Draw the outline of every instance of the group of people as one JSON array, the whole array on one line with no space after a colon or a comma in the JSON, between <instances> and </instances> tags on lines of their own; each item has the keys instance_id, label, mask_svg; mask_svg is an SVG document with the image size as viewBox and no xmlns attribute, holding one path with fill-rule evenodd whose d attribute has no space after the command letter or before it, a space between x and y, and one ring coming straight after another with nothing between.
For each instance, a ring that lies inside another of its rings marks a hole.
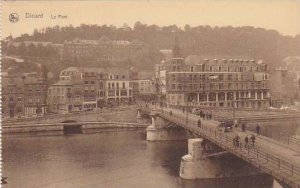
<instances>
[{"instance_id":1,"label":"group of people","mask_svg":"<svg viewBox=\"0 0 300 188\"><path fill-rule=\"evenodd\" d=\"M204 111L200 110L199 114L200 118L207 119L207 120L211 120L212 118L212 112L207 112L205 113Z\"/></svg>"},{"instance_id":2,"label":"group of people","mask_svg":"<svg viewBox=\"0 0 300 188\"><path fill-rule=\"evenodd\" d=\"M257 124L256 125L255 129L257 136L259 136L261 127ZM244 132L246 131L246 125L247 124L243 123L241 125L241 131ZM238 124L235 124L235 127L238 128Z\"/></svg>"},{"instance_id":3,"label":"group of people","mask_svg":"<svg viewBox=\"0 0 300 188\"><path fill-rule=\"evenodd\" d=\"M249 137L247 134L244 139L244 145L246 148L249 147L250 143L248 142L251 141L251 146L254 147L256 138L254 137L256 136L252 135ZM233 145L236 147L242 147L242 142L241 144L240 136L237 134L233 139Z\"/></svg>"}]
</instances>

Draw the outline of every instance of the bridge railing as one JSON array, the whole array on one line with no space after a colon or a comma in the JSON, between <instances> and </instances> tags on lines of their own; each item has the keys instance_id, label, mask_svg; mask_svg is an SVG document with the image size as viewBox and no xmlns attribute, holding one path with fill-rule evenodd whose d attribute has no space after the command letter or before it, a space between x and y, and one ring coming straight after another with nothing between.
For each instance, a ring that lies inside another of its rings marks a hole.
<instances>
[{"instance_id":1,"label":"bridge railing","mask_svg":"<svg viewBox=\"0 0 300 188\"><path fill-rule=\"evenodd\" d=\"M300 179L300 167L290 162L281 159L267 152L263 151L263 149L256 146L251 147L250 145L246 147L241 145L237 147L233 143L235 135L228 133L221 132L215 128L210 127L207 125L201 125L199 128L197 125L197 121L190 119L188 119L182 115L175 114L171 114L168 110L157 109L156 112L160 114L163 118L176 123L187 129L204 137L228 151L240 157L263 170L279 179L296 186L292 187L300 187L299 181L298 184L293 180Z\"/></svg>"},{"instance_id":2,"label":"bridge railing","mask_svg":"<svg viewBox=\"0 0 300 188\"><path fill-rule=\"evenodd\" d=\"M298 150L300 149L300 138L298 138L294 136L289 136L279 135L279 136L278 140L282 142L283 143L287 144L291 146L292 146L296 147L294 148Z\"/></svg>"}]
</instances>

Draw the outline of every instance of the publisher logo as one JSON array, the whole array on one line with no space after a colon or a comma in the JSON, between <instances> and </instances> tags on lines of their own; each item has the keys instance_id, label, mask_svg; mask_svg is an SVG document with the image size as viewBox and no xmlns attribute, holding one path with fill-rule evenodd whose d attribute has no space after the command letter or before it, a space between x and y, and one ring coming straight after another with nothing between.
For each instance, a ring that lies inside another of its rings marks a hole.
<instances>
[{"instance_id":1,"label":"publisher logo","mask_svg":"<svg viewBox=\"0 0 300 188\"><path fill-rule=\"evenodd\" d=\"M16 13L11 13L9 16L9 21L13 23L15 23L19 21L19 15Z\"/></svg>"}]
</instances>

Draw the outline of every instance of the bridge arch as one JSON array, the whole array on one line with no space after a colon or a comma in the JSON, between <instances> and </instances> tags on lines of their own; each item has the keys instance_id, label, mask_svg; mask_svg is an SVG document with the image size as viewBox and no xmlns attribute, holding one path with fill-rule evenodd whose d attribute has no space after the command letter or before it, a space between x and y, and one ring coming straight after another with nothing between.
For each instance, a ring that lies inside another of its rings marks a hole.
<instances>
[{"instance_id":1,"label":"bridge arch","mask_svg":"<svg viewBox=\"0 0 300 188\"><path fill-rule=\"evenodd\" d=\"M82 124L75 120L65 120L60 123L63 123L63 132L66 134L71 134L82 133Z\"/></svg>"}]
</instances>

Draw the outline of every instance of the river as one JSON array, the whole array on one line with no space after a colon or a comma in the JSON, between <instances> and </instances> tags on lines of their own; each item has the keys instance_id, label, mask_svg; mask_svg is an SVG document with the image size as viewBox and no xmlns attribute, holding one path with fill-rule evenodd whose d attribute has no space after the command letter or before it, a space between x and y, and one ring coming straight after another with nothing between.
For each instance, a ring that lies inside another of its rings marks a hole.
<instances>
[{"instance_id":1,"label":"river","mask_svg":"<svg viewBox=\"0 0 300 188\"><path fill-rule=\"evenodd\" d=\"M6 136L2 138L3 154L3 176L8 178L8 183L2 187L13 188L93 188L98 187L109 188L141 188L197 188L232 188L236 187L247 188L261 187L262 188L271 188L270 181L258 177L238 179L232 178L220 180L184 180L179 177L179 172L181 157L187 153L187 141L181 141L147 142L145 131L99 131L86 134L62 135L16 135Z\"/></svg>"}]
</instances>

